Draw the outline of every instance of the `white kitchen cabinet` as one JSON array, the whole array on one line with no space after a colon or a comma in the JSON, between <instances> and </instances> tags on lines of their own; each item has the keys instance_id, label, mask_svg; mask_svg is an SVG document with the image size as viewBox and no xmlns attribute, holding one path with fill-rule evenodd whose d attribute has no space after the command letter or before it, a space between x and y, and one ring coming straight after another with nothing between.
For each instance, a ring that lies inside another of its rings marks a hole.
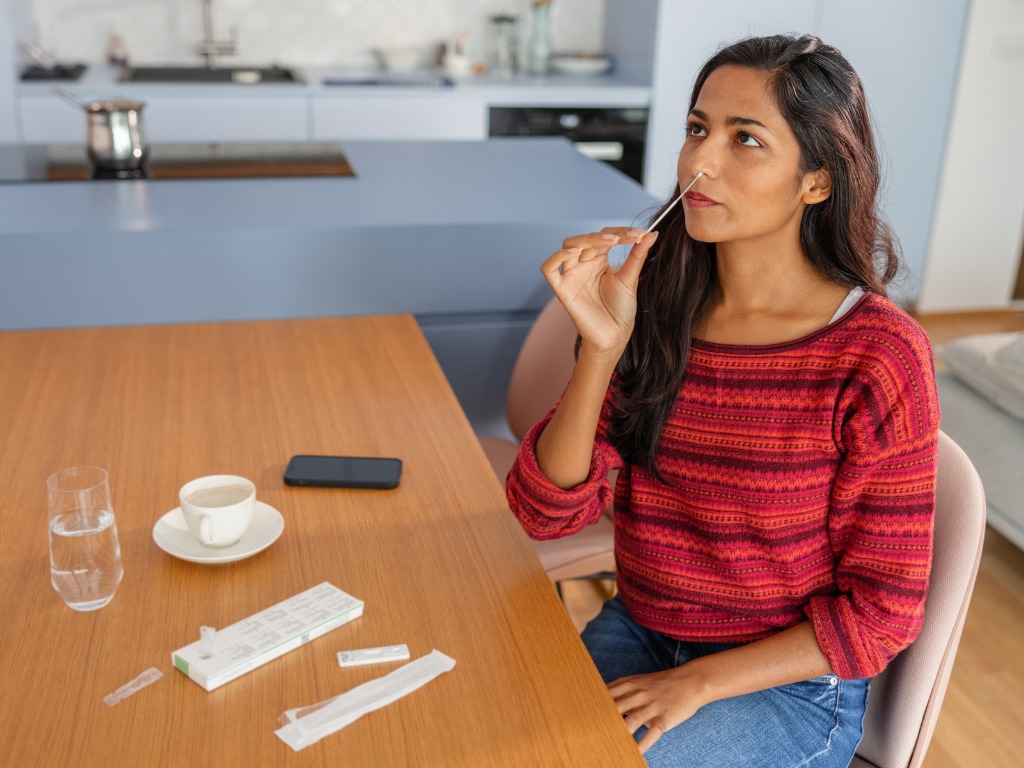
<instances>
[{"instance_id":1,"label":"white kitchen cabinet","mask_svg":"<svg viewBox=\"0 0 1024 768\"><path fill-rule=\"evenodd\" d=\"M21 96L18 100L18 129L20 141L31 144L86 142L86 117L85 113L51 94L28 98Z\"/></svg>"},{"instance_id":2,"label":"white kitchen cabinet","mask_svg":"<svg viewBox=\"0 0 1024 768\"><path fill-rule=\"evenodd\" d=\"M149 94L143 99L145 106L142 112L143 131L147 141L158 143L236 141L304 141L308 139L307 96L302 92L289 95L272 96L172 95L165 96ZM24 96L20 99L20 137L24 143L69 143L84 142L86 134L86 116L83 110L77 109L52 94Z\"/></svg>"},{"instance_id":3,"label":"white kitchen cabinet","mask_svg":"<svg viewBox=\"0 0 1024 768\"><path fill-rule=\"evenodd\" d=\"M312 140L483 140L487 138L487 102L482 98L440 98L429 96L403 96L399 98L356 96L313 96L311 114Z\"/></svg>"},{"instance_id":4,"label":"white kitchen cabinet","mask_svg":"<svg viewBox=\"0 0 1024 768\"><path fill-rule=\"evenodd\" d=\"M229 98L184 96L180 97L148 97L144 118L147 137L154 142L278 141L304 141L308 139L308 127L306 110L307 100L305 94L297 93L293 95L270 97L264 95L245 97L233 96Z\"/></svg>"},{"instance_id":5,"label":"white kitchen cabinet","mask_svg":"<svg viewBox=\"0 0 1024 768\"><path fill-rule=\"evenodd\" d=\"M17 137L15 99L13 78L3 77L0 81L0 143L16 143ZM14 29L8 11L7 4L0 2L0 67L4 71L10 71L11 67L15 60Z\"/></svg>"}]
</instances>

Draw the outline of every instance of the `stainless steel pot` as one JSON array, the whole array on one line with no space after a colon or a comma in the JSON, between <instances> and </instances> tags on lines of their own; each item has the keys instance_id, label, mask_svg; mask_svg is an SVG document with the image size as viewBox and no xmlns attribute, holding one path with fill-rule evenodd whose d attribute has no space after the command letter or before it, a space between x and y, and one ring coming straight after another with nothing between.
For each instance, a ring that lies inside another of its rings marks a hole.
<instances>
[{"instance_id":1,"label":"stainless steel pot","mask_svg":"<svg viewBox=\"0 0 1024 768\"><path fill-rule=\"evenodd\" d=\"M51 86L52 92L71 104L83 109L87 115L87 154L96 171L135 171L142 169L147 151L141 124L141 112L145 102L125 99L116 99L84 102L73 93L60 86Z\"/></svg>"},{"instance_id":2,"label":"stainless steel pot","mask_svg":"<svg viewBox=\"0 0 1024 768\"><path fill-rule=\"evenodd\" d=\"M82 105L87 112L87 149L88 155L95 168L106 170L133 170L142 168L147 152L141 121L141 111L145 102L122 99L118 100L96 101Z\"/></svg>"}]
</instances>

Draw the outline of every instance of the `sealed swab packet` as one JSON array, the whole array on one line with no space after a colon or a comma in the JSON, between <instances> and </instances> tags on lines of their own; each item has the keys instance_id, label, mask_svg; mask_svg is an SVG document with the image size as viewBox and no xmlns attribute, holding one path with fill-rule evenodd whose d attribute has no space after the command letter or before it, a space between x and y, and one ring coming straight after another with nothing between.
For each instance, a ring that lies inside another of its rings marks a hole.
<instances>
[{"instance_id":1,"label":"sealed swab packet","mask_svg":"<svg viewBox=\"0 0 1024 768\"><path fill-rule=\"evenodd\" d=\"M103 700L107 705L112 707L122 700L130 696L139 690L149 685L162 677L162 673L153 666L128 683L122 686L115 691L105 696Z\"/></svg>"},{"instance_id":2,"label":"sealed swab packet","mask_svg":"<svg viewBox=\"0 0 1024 768\"><path fill-rule=\"evenodd\" d=\"M369 712L379 709L411 693L436 677L454 668L455 660L435 649L429 654L406 664L385 675L358 686L338 696L315 705L288 710L280 716L279 721L283 726L274 733L293 750L298 751L345 727Z\"/></svg>"}]
</instances>

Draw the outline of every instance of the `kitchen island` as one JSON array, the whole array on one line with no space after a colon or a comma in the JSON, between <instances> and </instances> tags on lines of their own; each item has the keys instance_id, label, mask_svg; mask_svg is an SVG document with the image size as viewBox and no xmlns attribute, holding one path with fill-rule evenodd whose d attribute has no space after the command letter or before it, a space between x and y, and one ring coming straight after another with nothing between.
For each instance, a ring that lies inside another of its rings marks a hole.
<instances>
[{"instance_id":1,"label":"kitchen island","mask_svg":"<svg viewBox=\"0 0 1024 768\"><path fill-rule=\"evenodd\" d=\"M538 266L569 234L644 222L659 204L640 185L605 165L582 156L564 139L494 139L480 142L344 142L343 149L355 172L355 177L253 179L11 182L0 185L0 329L16 329L401 313L415 314L474 426L481 432L501 433L506 386L517 348L534 317L551 295ZM25 148L0 145L0 169L16 165Z\"/></svg>"}]
</instances>

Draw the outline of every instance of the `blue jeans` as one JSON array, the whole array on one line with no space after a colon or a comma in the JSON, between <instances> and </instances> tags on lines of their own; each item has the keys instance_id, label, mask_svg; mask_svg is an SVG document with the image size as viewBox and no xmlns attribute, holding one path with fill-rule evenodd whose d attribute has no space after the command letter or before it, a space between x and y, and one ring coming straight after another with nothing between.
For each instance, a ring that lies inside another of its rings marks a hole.
<instances>
[{"instance_id":1,"label":"blue jeans","mask_svg":"<svg viewBox=\"0 0 1024 768\"><path fill-rule=\"evenodd\" d=\"M816 768L848 766L860 741L869 680L841 680L831 674L818 678L710 703L662 736L644 755L651 768ZM681 642L636 624L617 596L606 602L599 615L586 626L581 637L606 684L622 677L666 670L736 645ZM638 741L646 731L642 726L634 736Z\"/></svg>"}]
</instances>

